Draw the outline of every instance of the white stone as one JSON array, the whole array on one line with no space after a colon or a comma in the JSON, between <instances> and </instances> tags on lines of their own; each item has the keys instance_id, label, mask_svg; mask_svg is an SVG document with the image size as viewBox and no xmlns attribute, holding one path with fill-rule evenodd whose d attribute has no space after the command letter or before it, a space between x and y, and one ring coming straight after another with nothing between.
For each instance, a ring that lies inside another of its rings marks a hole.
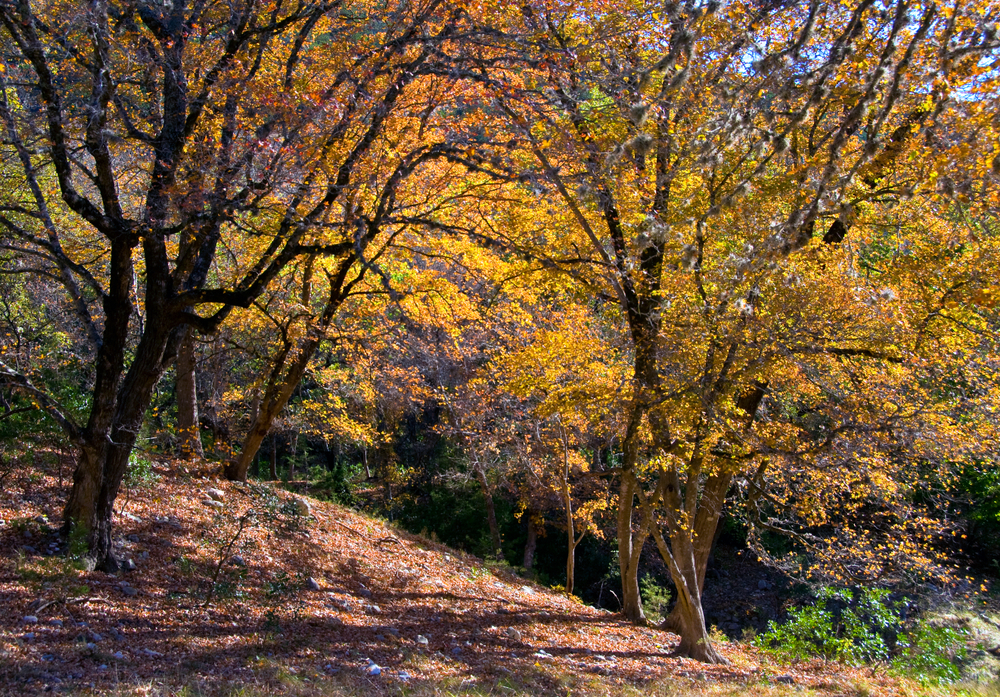
<instances>
[{"instance_id":1,"label":"white stone","mask_svg":"<svg viewBox=\"0 0 1000 697\"><path fill-rule=\"evenodd\" d=\"M308 501L297 497L293 499L297 515L308 516L312 515L312 508Z\"/></svg>"}]
</instances>

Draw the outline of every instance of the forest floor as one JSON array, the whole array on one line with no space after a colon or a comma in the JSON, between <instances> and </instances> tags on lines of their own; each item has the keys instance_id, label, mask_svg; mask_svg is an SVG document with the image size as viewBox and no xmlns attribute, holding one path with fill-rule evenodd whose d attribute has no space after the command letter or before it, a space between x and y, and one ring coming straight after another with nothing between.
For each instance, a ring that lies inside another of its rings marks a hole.
<instances>
[{"instance_id":1,"label":"forest floor","mask_svg":"<svg viewBox=\"0 0 1000 697\"><path fill-rule=\"evenodd\" d=\"M84 570L74 558L74 543L59 540L57 527L69 482L55 474L24 471L0 483L0 694L105 693L128 695L366 695L839 695L848 696L952 694L948 688L925 688L878 668L852 668L825 662L781 664L751 647L719 636L719 649L730 664L711 666L672 656L678 637L660 630L632 626L617 615L588 606L477 559L337 505L315 501L269 485L227 483L204 478L175 463L161 462L120 494L114 520L118 554L136 569L116 575Z\"/></svg>"}]
</instances>

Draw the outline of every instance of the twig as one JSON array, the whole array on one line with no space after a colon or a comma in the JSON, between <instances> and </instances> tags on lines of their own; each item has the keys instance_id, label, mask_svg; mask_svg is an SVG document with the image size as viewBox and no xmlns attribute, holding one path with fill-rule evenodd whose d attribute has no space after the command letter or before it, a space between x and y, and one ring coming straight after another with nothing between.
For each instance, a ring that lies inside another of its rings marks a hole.
<instances>
[{"instance_id":1,"label":"twig","mask_svg":"<svg viewBox=\"0 0 1000 697\"><path fill-rule=\"evenodd\" d=\"M229 558L229 554L233 546L241 535L247 524L255 515L254 509L249 509L240 517L237 531L224 548L221 553L210 584L203 607L207 608L211 601L215 590L218 577L225 562Z\"/></svg>"}]
</instances>

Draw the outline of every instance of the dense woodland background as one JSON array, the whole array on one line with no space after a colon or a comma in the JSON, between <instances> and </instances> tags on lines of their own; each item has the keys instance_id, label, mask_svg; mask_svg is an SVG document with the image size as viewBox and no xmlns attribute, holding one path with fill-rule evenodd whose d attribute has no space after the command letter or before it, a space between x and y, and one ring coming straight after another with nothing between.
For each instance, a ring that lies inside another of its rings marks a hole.
<instances>
[{"instance_id":1,"label":"dense woodland background","mask_svg":"<svg viewBox=\"0 0 1000 697\"><path fill-rule=\"evenodd\" d=\"M997 466L1000 133L998 7L993 3L759 1L446 3L284 2L96 3L0 2L0 179L0 436L5 472L20 471L52 447L73 471L63 534L84 539L92 569L118 570L112 514L129 472L154 456L177 455L191 470L232 479L279 480L513 567L641 623L655 620L681 634L680 653L716 663L707 628L730 620L702 607L714 584L739 592L725 565L750 564L740 581L883 588L904 594L987 591L1000 569L1000 470Z\"/></svg>"}]
</instances>

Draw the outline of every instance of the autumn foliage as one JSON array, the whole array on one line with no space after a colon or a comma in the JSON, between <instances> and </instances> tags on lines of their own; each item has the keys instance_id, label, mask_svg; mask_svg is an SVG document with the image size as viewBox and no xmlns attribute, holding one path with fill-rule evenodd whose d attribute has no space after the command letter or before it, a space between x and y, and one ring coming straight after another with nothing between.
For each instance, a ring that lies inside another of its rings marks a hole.
<instances>
[{"instance_id":1,"label":"autumn foliage","mask_svg":"<svg viewBox=\"0 0 1000 697\"><path fill-rule=\"evenodd\" d=\"M993 469L997 439L997 302L1000 127L996 9L987 3L873 2L647 2L403 3L396 9L368 3L89 3L16 1L1 4L0 116L3 121L0 214L7 309L1 378L17 409L40 410L55 420L78 457L64 525L86 531L92 563L115 571L110 514L158 385L173 374L184 450L199 449L197 355L215 371L208 406L220 471L244 481L277 430L356 448L390 500L408 474L389 443L409 413L436 409L435 434L457 449L487 503L494 553L503 556L492 500L503 489L530 523L547 512L566 538L566 589L572 593L576 547L587 534L616 536L623 612L634 623L646 622L638 584L641 552L651 539L678 592L665 626L681 634L681 654L716 663L701 602L708 559L725 508L741 512L754 550L787 572L855 585L955 576L937 541L954 530L935 512L966 468ZM770 552L765 539L778 533L792 540L782 554ZM26 336L45 322L57 329L44 341Z\"/></svg>"}]
</instances>

